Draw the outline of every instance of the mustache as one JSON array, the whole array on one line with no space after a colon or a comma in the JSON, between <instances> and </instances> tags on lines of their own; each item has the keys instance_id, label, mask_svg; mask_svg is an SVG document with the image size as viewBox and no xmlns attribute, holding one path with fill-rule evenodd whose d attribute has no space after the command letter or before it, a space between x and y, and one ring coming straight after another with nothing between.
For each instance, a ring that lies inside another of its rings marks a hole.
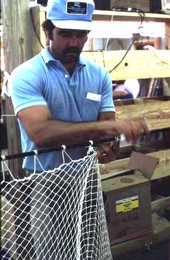
<instances>
[{"instance_id":1,"label":"mustache","mask_svg":"<svg viewBox=\"0 0 170 260\"><path fill-rule=\"evenodd\" d=\"M67 48L63 51L65 55L66 54L72 53L79 54L80 54L80 49L76 47L71 47Z\"/></svg>"}]
</instances>

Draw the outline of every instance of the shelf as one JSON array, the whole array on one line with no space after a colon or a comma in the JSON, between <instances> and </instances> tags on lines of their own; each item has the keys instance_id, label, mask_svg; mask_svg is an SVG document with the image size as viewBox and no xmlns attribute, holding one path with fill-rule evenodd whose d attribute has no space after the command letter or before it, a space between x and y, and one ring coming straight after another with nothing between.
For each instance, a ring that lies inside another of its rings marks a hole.
<instances>
[{"instance_id":1,"label":"shelf","mask_svg":"<svg viewBox=\"0 0 170 260\"><path fill-rule=\"evenodd\" d=\"M129 12L113 11L99 10L95 10L93 14L93 20L95 21L100 20L105 20L107 21L112 19L113 16L114 18L114 20L122 20L127 21L127 19L130 20L134 21L139 19L140 18L139 13L135 12ZM170 15L168 14L145 13L145 16L147 21L162 22L170 22ZM33 8L33 9L38 8L40 12L45 12L46 14L47 9L46 7L38 6Z\"/></svg>"},{"instance_id":2,"label":"shelf","mask_svg":"<svg viewBox=\"0 0 170 260\"><path fill-rule=\"evenodd\" d=\"M112 21L119 21L117 20L125 21L129 20L131 21L135 21L140 19L140 17L139 13L133 12L128 12L110 11L105 11L95 10L93 14L93 20L96 21L100 20L99 21L103 20L108 21L114 20ZM166 22L166 23L170 22L170 15L166 14L161 14L145 13L145 21L160 22Z\"/></svg>"}]
</instances>

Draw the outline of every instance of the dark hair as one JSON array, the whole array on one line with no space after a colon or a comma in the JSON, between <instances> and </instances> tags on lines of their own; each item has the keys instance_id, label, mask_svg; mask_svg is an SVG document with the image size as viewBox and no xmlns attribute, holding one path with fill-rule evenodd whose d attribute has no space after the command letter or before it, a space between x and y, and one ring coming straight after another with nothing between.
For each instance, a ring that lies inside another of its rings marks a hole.
<instances>
[{"instance_id":1,"label":"dark hair","mask_svg":"<svg viewBox=\"0 0 170 260\"><path fill-rule=\"evenodd\" d=\"M51 20L47 19L42 23L42 27L44 31L48 31L49 33L49 37L52 41L52 32L55 27Z\"/></svg>"}]
</instances>

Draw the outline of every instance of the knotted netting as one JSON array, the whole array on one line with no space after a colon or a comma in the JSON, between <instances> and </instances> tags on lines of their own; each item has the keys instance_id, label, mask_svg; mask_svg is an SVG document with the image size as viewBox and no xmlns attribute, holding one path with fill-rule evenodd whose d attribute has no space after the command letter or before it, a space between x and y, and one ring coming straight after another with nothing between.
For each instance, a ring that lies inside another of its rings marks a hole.
<instances>
[{"instance_id":1,"label":"knotted netting","mask_svg":"<svg viewBox=\"0 0 170 260\"><path fill-rule=\"evenodd\" d=\"M91 154L87 154L84 158L77 160L72 160L68 163L64 163L59 167L51 171L43 171L40 173L33 173L23 179L16 179L10 172L10 180L7 181L4 174L1 186L1 241L2 259L20 260L24 259L47 260L89 260L108 260L112 259L105 215L98 162L96 156L96 151Z\"/></svg>"}]
</instances>

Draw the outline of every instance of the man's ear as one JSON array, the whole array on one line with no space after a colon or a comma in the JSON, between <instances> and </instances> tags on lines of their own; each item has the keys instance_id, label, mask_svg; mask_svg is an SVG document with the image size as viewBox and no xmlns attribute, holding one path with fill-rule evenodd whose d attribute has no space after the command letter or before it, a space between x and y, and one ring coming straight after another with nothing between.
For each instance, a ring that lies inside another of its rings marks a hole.
<instances>
[{"instance_id":1,"label":"man's ear","mask_svg":"<svg viewBox=\"0 0 170 260\"><path fill-rule=\"evenodd\" d=\"M47 41L52 40L53 40L53 36L52 31L49 31L45 29L44 30L46 38Z\"/></svg>"},{"instance_id":2,"label":"man's ear","mask_svg":"<svg viewBox=\"0 0 170 260\"><path fill-rule=\"evenodd\" d=\"M50 42L50 40L53 40L53 35L52 31L44 30L46 38L46 46L48 46Z\"/></svg>"}]
</instances>

